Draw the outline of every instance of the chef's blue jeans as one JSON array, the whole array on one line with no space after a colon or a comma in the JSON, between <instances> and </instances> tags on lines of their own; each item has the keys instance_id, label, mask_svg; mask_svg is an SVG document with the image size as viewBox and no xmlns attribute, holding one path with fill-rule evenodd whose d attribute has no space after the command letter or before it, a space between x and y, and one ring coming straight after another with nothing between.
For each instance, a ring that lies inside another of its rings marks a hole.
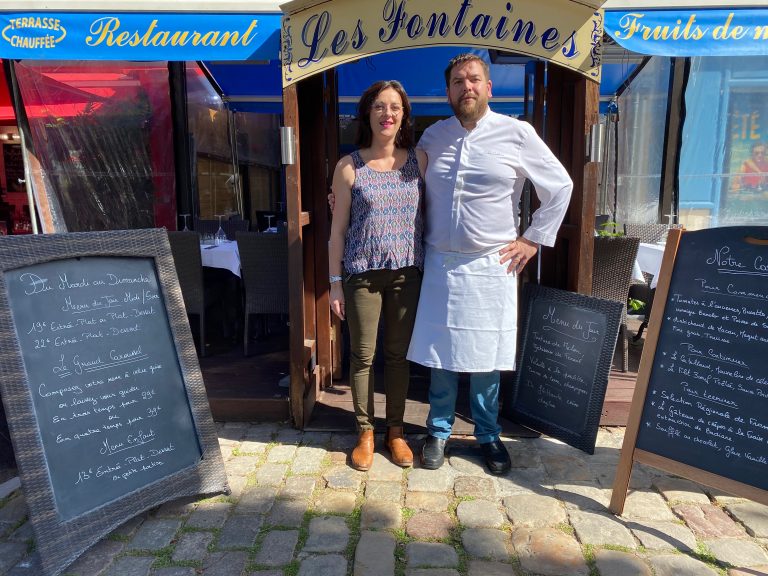
<instances>
[{"instance_id":1,"label":"chef's blue jeans","mask_svg":"<svg viewBox=\"0 0 768 576\"><path fill-rule=\"evenodd\" d=\"M501 431L498 421L500 375L499 371L478 373L470 373L470 400L471 414L475 424L474 436L480 444L496 441ZM431 381L429 391L430 410L427 420L428 434L447 441L450 436L455 417L455 405L458 392L459 373L442 369L432 368L431 373Z\"/></svg>"}]
</instances>

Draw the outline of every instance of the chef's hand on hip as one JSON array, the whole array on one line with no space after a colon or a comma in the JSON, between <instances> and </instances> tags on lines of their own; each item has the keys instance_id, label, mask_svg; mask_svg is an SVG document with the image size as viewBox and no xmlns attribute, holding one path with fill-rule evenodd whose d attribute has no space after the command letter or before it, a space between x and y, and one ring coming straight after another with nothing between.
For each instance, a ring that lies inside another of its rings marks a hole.
<instances>
[{"instance_id":1,"label":"chef's hand on hip","mask_svg":"<svg viewBox=\"0 0 768 576\"><path fill-rule=\"evenodd\" d=\"M539 248L537 244L523 237L519 237L502 248L499 252L501 256L500 263L505 265L508 261L507 273L512 273L519 274L525 266L534 256Z\"/></svg>"}]
</instances>

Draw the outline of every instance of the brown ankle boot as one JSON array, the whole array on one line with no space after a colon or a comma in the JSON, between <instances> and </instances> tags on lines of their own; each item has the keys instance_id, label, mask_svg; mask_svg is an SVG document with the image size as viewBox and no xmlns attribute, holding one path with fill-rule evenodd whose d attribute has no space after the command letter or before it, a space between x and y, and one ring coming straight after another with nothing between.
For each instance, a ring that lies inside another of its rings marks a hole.
<instances>
[{"instance_id":1,"label":"brown ankle boot","mask_svg":"<svg viewBox=\"0 0 768 576\"><path fill-rule=\"evenodd\" d=\"M372 429L367 429L360 432L357 444L353 450L351 456L351 464L354 469L361 471L365 471L369 470L373 462L374 448L374 433Z\"/></svg>"},{"instance_id":2,"label":"brown ankle boot","mask_svg":"<svg viewBox=\"0 0 768 576\"><path fill-rule=\"evenodd\" d=\"M403 426L391 426L387 430L385 443L391 454L392 462L401 467L411 467L413 464L413 454L406 441L403 435Z\"/></svg>"}]
</instances>

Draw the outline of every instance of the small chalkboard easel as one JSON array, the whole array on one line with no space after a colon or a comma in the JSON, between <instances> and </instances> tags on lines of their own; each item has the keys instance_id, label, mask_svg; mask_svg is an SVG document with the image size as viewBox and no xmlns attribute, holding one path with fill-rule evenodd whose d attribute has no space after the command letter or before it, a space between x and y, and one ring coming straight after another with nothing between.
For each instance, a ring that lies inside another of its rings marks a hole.
<instances>
[{"instance_id":1,"label":"small chalkboard easel","mask_svg":"<svg viewBox=\"0 0 768 576\"><path fill-rule=\"evenodd\" d=\"M623 513L633 462L640 462L715 488L768 505L768 363L764 360L768 349L768 227L730 227L691 232L670 229L655 299L609 508L615 514Z\"/></svg>"},{"instance_id":2,"label":"small chalkboard easel","mask_svg":"<svg viewBox=\"0 0 768 576\"><path fill-rule=\"evenodd\" d=\"M588 453L593 454L623 307L621 302L605 300L532 284L526 284L521 315L521 345L518 354L515 386L506 401L508 413L514 421L563 441Z\"/></svg>"}]
</instances>

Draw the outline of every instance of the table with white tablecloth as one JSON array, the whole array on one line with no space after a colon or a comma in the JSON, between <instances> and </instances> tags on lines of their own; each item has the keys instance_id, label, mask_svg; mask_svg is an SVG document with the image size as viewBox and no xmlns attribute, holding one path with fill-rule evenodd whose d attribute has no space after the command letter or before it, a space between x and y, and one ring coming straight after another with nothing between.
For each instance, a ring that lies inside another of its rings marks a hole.
<instances>
[{"instance_id":1,"label":"table with white tablecloth","mask_svg":"<svg viewBox=\"0 0 768 576\"><path fill-rule=\"evenodd\" d=\"M226 241L220 244L200 244L201 263L204 269L204 279L206 298L210 303L211 308L206 322L212 326L213 334L209 339L213 346L221 350L231 347L233 343L238 342L242 331L241 319L242 315L241 298L241 275L240 258L237 243L233 241Z\"/></svg>"},{"instance_id":2,"label":"table with white tablecloth","mask_svg":"<svg viewBox=\"0 0 768 576\"><path fill-rule=\"evenodd\" d=\"M643 273L652 274L650 286L651 290L651 297L650 302L646 302L647 306L645 313L645 317L638 330L637 334L633 337L633 341L638 341L641 337L644 330L647 327L654 295L657 284L664 253L666 245L657 243L653 244L647 243L640 243L633 269L633 279L644 281Z\"/></svg>"},{"instance_id":3,"label":"table with white tablecloth","mask_svg":"<svg viewBox=\"0 0 768 576\"><path fill-rule=\"evenodd\" d=\"M202 264L205 267L227 269L233 274L240 277L240 258L237 243L232 241L228 241L218 245L200 245Z\"/></svg>"},{"instance_id":4,"label":"table with white tablecloth","mask_svg":"<svg viewBox=\"0 0 768 576\"><path fill-rule=\"evenodd\" d=\"M656 244L640 243L637 256L636 261L642 271L653 275L650 287L655 289L656 287L666 245L655 243Z\"/></svg>"}]
</instances>

